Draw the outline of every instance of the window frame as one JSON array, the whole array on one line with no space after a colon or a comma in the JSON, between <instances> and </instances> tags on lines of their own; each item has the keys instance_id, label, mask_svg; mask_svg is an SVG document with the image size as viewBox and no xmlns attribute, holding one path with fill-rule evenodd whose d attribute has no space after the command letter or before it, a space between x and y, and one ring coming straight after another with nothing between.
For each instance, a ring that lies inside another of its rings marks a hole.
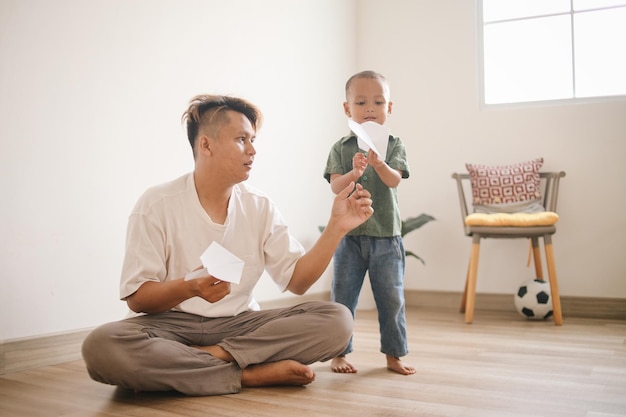
<instances>
[{"instance_id":1,"label":"window frame","mask_svg":"<svg viewBox=\"0 0 626 417\"><path fill-rule=\"evenodd\" d=\"M484 31L485 23L483 17L483 0L477 0L477 18L478 26L477 30L478 62L479 69L478 74L479 99L481 108L505 108L512 107L545 106L586 103L603 102L622 101L626 100L626 94L620 94L601 96L596 96L576 97L576 76L575 53L575 37L574 18L575 14L620 8L626 8L626 5L616 5L592 8L588 8L578 11L574 9L573 0L570 0L570 8L568 12L542 14L529 17L504 19L490 23L510 21L517 21L545 17L569 15L570 21L571 41L570 45L571 51L571 60L570 67L572 74L572 83L571 90L573 97L568 98L527 100L514 102L492 103L487 103L485 95L486 80L485 77L485 46Z\"/></svg>"}]
</instances>

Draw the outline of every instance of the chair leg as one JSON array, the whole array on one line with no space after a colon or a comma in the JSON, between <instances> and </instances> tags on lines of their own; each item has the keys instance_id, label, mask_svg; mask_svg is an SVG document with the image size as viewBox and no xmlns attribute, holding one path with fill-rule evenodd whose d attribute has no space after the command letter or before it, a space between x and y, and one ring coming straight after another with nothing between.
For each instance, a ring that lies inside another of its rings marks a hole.
<instances>
[{"instance_id":1,"label":"chair leg","mask_svg":"<svg viewBox=\"0 0 626 417\"><path fill-rule=\"evenodd\" d=\"M539 237L532 237L531 240L533 256L535 269L536 278L543 280L543 269L541 259L541 254L539 242Z\"/></svg>"},{"instance_id":2,"label":"chair leg","mask_svg":"<svg viewBox=\"0 0 626 417\"><path fill-rule=\"evenodd\" d=\"M560 326L563 322L561 305L555 265L553 248L550 235L546 235L544 238L544 243L546 255L546 259L552 299L553 307L553 316L555 325Z\"/></svg>"},{"instance_id":3,"label":"chair leg","mask_svg":"<svg viewBox=\"0 0 626 417\"><path fill-rule=\"evenodd\" d=\"M480 237L474 234L472 245L470 261L466 285L467 285L466 296L465 321L468 325L473 322L474 309L475 305L475 297L477 277L478 263L480 247Z\"/></svg>"},{"instance_id":4,"label":"chair leg","mask_svg":"<svg viewBox=\"0 0 626 417\"><path fill-rule=\"evenodd\" d=\"M460 307L460 311L461 313L465 313L466 309L466 303L468 288L468 284L470 271L471 263L471 255L470 257L470 261L468 262L468 266L466 276L464 292L461 301Z\"/></svg>"}]
</instances>

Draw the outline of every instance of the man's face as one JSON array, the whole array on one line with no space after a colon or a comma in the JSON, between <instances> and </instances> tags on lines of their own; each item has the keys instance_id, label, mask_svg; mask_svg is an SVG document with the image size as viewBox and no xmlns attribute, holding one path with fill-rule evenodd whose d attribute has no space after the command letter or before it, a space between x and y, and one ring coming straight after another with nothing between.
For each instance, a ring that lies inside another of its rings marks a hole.
<instances>
[{"instance_id":1,"label":"man's face","mask_svg":"<svg viewBox=\"0 0 626 417\"><path fill-rule=\"evenodd\" d=\"M216 163L219 164L220 174L228 178L232 178L234 183L238 183L248 179L252 166L256 152L253 143L256 137L256 133L250 122L243 114L233 111L228 111L228 119L222 126L219 131L217 140L212 141L213 143L212 148Z\"/></svg>"}]
</instances>

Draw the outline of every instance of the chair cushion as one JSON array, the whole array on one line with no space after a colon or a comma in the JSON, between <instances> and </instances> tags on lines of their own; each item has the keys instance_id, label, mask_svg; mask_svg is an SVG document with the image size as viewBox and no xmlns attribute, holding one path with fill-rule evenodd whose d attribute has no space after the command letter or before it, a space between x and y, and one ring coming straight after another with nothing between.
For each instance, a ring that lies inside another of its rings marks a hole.
<instances>
[{"instance_id":1,"label":"chair cushion","mask_svg":"<svg viewBox=\"0 0 626 417\"><path fill-rule=\"evenodd\" d=\"M475 213L468 215L465 219L465 226L517 226L521 227L526 226L547 226L555 224L558 221L559 217L557 213L549 211L542 211L544 212L530 213L494 213L490 214L482 213Z\"/></svg>"},{"instance_id":2,"label":"chair cushion","mask_svg":"<svg viewBox=\"0 0 626 417\"><path fill-rule=\"evenodd\" d=\"M530 161L514 164L493 166L467 163L466 167L469 173L472 192L472 201L475 211L486 213L515 212L536 212L545 210L541 204L540 176L539 172L543 163L543 158L537 158Z\"/></svg>"}]
</instances>

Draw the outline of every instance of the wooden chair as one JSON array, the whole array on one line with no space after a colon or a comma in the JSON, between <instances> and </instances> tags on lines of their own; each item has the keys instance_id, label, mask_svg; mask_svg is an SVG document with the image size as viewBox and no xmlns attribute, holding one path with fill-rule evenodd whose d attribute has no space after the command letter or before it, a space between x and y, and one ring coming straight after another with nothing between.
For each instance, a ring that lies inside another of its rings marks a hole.
<instances>
[{"instance_id":1,"label":"wooden chair","mask_svg":"<svg viewBox=\"0 0 626 417\"><path fill-rule=\"evenodd\" d=\"M466 199L465 187L469 186L470 174L462 173L453 173L452 178L456 180L465 235L472 237L471 253L466 278L465 288L460 310L465 313L465 323L472 323L475 305L475 296L480 245L480 240L487 238L528 238L531 242L536 278L543 279L539 239L543 237L553 308L553 316L555 325L562 325L562 314L552 242L552 236L556 231L555 224L541 225L541 222L527 221L530 225L516 226L507 225L505 220L502 225L468 225L467 220L471 213L467 210L471 205L471 190L469 194L470 201ZM540 172L542 188L542 203L547 213L556 216L556 212L559 184L559 179L565 176L565 172ZM498 216L498 214L486 214L485 216Z\"/></svg>"}]
</instances>

